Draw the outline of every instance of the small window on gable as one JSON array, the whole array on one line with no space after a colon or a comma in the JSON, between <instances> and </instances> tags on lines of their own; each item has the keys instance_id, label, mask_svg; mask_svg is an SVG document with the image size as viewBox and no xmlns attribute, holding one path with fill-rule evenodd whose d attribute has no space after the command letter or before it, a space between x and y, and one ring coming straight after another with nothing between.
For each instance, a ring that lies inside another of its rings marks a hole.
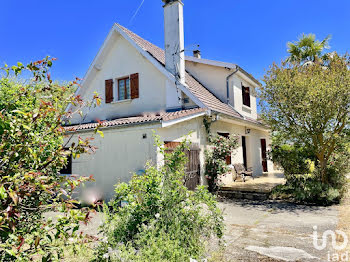
<instances>
[{"instance_id":1,"label":"small window on gable","mask_svg":"<svg viewBox=\"0 0 350 262\"><path fill-rule=\"evenodd\" d=\"M128 76L116 79L115 78L114 85L114 92L113 91L113 80L106 80L106 103L110 103L112 97L112 101L120 101L139 98L139 75L140 74L136 73L129 76ZM115 93L114 97L113 94L114 93Z\"/></svg>"},{"instance_id":2,"label":"small window on gable","mask_svg":"<svg viewBox=\"0 0 350 262\"><path fill-rule=\"evenodd\" d=\"M131 78L128 77L124 78L118 79L117 84L118 82L118 99L119 101L124 100L131 99L130 81L130 79Z\"/></svg>"},{"instance_id":3,"label":"small window on gable","mask_svg":"<svg viewBox=\"0 0 350 262\"><path fill-rule=\"evenodd\" d=\"M250 107L251 106L250 101L250 88L248 87L246 87L242 85L242 95L243 105L244 105L248 107Z\"/></svg>"}]
</instances>

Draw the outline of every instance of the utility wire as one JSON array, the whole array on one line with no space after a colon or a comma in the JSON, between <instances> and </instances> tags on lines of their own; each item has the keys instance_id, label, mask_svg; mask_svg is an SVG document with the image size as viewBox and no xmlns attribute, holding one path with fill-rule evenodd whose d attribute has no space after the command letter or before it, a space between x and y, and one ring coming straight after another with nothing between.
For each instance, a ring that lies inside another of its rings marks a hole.
<instances>
[{"instance_id":1,"label":"utility wire","mask_svg":"<svg viewBox=\"0 0 350 262\"><path fill-rule=\"evenodd\" d=\"M129 22L128 26L130 26L136 16L141 8L145 0L142 0L142 1L131 18Z\"/></svg>"}]
</instances>

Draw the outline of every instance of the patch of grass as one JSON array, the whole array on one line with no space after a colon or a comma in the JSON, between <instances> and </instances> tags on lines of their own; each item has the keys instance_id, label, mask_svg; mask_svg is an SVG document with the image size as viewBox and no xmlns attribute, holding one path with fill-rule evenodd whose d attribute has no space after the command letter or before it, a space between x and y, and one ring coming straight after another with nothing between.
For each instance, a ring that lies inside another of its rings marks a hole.
<instances>
[{"instance_id":1,"label":"patch of grass","mask_svg":"<svg viewBox=\"0 0 350 262\"><path fill-rule=\"evenodd\" d=\"M77 262L86 261L84 262L92 261L94 257L94 252L93 248L91 244L81 244L83 245L75 246L76 247L70 246L65 249L64 256L64 261L67 262Z\"/></svg>"},{"instance_id":2,"label":"patch of grass","mask_svg":"<svg viewBox=\"0 0 350 262\"><path fill-rule=\"evenodd\" d=\"M347 188L347 190L343 198L339 207L339 213L337 229L343 231L350 239L350 181L348 181ZM343 238L339 235L337 235L337 240L338 244L339 244L343 243ZM346 250L341 250L340 253L343 253L347 251L350 252L350 247L349 244Z\"/></svg>"}]
</instances>

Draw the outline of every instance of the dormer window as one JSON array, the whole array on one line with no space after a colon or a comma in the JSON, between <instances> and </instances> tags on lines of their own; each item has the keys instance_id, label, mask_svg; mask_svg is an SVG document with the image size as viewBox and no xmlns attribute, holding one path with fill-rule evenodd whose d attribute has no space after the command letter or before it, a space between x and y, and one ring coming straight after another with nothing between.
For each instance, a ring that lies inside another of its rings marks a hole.
<instances>
[{"instance_id":1,"label":"dormer window","mask_svg":"<svg viewBox=\"0 0 350 262\"><path fill-rule=\"evenodd\" d=\"M248 107L250 107L251 106L250 101L250 88L248 87L246 87L242 85L242 95L243 105L244 105Z\"/></svg>"},{"instance_id":2,"label":"dormer window","mask_svg":"<svg viewBox=\"0 0 350 262\"><path fill-rule=\"evenodd\" d=\"M130 81L130 78L128 77L124 78L122 78L117 80L118 86L118 101L124 100L131 99Z\"/></svg>"}]
</instances>

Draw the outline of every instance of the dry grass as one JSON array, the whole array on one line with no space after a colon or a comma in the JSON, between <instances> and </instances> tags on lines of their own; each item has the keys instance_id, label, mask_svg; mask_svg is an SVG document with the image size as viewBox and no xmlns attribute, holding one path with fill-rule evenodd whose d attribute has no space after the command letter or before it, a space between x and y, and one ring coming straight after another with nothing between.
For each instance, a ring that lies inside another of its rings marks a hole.
<instances>
[{"instance_id":1,"label":"dry grass","mask_svg":"<svg viewBox=\"0 0 350 262\"><path fill-rule=\"evenodd\" d=\"M337 229L343 231L350 239L350 185L348 185L348 189L339 207L339 213ZM340 245L343 241L343 238L340 236L338 236L337 240ZM350 245L348 245L347 249L341 251L342 253L348 251L350 252Z\"/></svg>"}]
</instances>

